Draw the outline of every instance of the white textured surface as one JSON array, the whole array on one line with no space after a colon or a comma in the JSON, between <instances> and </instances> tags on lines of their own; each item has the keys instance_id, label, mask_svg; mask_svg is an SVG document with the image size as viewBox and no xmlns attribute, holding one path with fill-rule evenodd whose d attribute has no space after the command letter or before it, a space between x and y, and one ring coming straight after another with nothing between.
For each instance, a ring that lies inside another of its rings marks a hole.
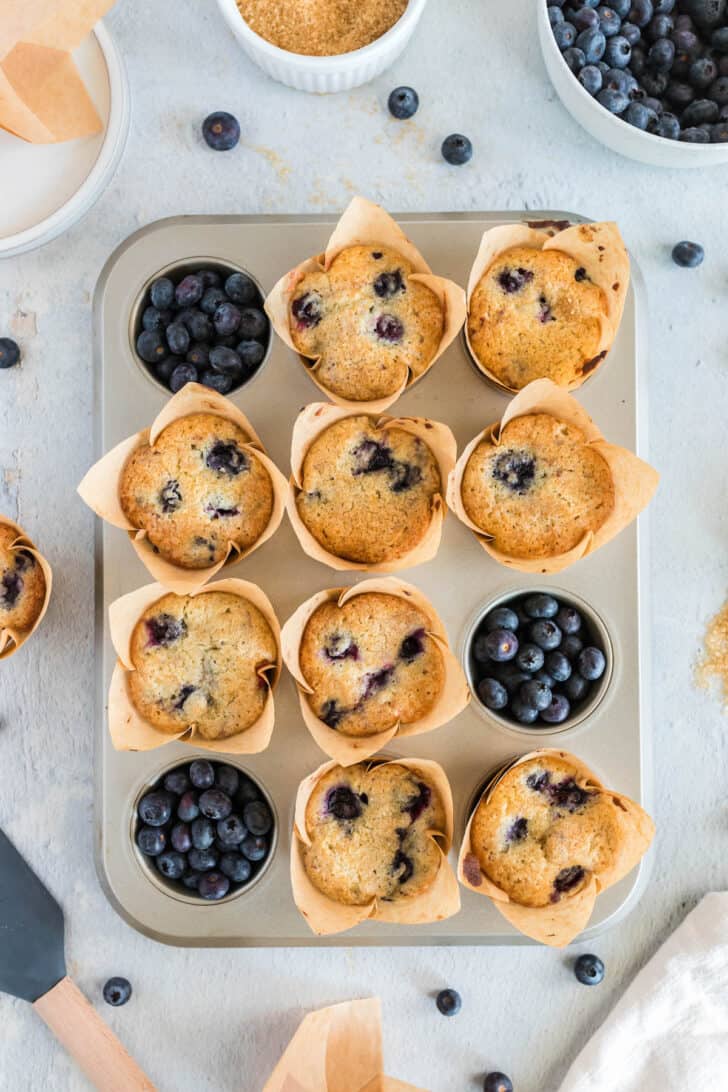
<instances>
[{"instance_id":1,"label":"white textured surface","mask_svg":"<svg viewBox=\"0 0 728 1092\"><path fill-rule=\"evenodd\" d=\"M432 0L407 54L376 84L333 99L307 97L267 81L245 58L210 1L173 6L121 0L109 20L129 67L134 111L129 147L113 184L84 222L43 250L0 264L0 329L23 327L24 365L0 375L0 509L27 526L55 566L58 585L40 635L0 673L0 822L66 907L69 969L164 1092L258 1092L304 1009L375 991L383 996L389 1071L436 1092L476 1091L483 1071L497 1066L512 1075L518 1092L553 1092L577 1051L648 956L704 891L728 886L725 814L726 730L719 705L691 688L691 668L705 620L722 601L728 584L725 433L728 220L723 216L728 170L664 173L620 159L599 147L570 120L546 82L527 0L500 5L474 0ZM652 881L639 907L626 923L593 944L608 965L605 984L589 991L575 984L567 954L531 948L368 951L206 951L165 949L134 933L110 909L97 884L92 861L92 519L73 491L92 458L91 294L99 271L112 249L135 229L156 218L186 212L337 211L358 190L396 210L551 207L617 219L646 276L651 298L651 457L664 476L652 513L654 695L658 835ZM26 1005L0 997L0 1089L80 1092L87 1087ZM241 120L245 141L229 156L209 152L198 139L198 123L211 109L231 109ZM390 89L403 81L417 86L423 106L412 124L389 121L383 107ZM439 161L438 144L453 129L472 136L475 162L459 171ZM669 261L670 246L680 238L694 238L706 244L707 260L700 271L681 271ZM100 1001L100 985L112 973L130 977L136 993L127 1007L112 1011ZM430 995L446 984L462 991L463 1012L449 1022L438 1015Z\"/></svg>"}]
</instances>

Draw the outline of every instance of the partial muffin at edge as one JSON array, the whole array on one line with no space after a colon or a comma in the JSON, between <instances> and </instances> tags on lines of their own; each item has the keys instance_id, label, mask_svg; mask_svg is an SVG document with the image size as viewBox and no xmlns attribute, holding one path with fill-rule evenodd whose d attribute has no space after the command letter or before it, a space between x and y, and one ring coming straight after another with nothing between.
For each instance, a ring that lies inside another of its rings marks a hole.
<instances>
[{"instance_id":1,"label":"partial muffin at edge","mask_svg":"<svg viewBox=\"0 0 728 1092\"><path fill-rule=\"evenodd\" d=\"M23 547L11 549L11 545L18 537L17 531L6 524L0 524L0 630L7 628L23 634L32 628L43 607L46 594L46 583L43 570L33 554Z\"/></svg>"}]
</instances>

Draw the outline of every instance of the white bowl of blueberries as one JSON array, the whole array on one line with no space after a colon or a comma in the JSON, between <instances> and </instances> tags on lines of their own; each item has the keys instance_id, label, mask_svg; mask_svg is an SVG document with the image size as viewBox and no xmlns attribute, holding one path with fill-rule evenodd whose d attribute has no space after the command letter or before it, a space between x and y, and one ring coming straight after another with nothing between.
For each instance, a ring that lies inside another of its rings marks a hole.
<instances>
[{"instance_id":1,"label":"white bowl of blueberries","mask_svg":"<svg viewBox=\"0 0 728 1092\"><path fill-rule=\"evenodd\" d=\"M652 165L670 167L703 167L728 161L728 0L539 0L537 11L540 42L547 70L561 101L577 121L598 140L623 155Z\"/></svg>"}]
</instances>

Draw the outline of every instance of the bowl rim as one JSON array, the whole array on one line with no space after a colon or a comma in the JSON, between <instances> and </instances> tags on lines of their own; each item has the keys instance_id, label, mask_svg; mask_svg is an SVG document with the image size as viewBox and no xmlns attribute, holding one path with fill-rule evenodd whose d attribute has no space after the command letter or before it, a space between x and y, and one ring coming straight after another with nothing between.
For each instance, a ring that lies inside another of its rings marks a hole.
<instances>
[{"instance_id":1,"label":"bowl rim","mask_svg":"<svg viewBox=\"0 0 728 1092\"><path fill-rule=\"evenodd\" d=\"M260 53L264 54L270 59L295 64L300 70L313 72L331 68L335 65L345 67L367 60L399 36L406 33L410 27L414 27L428 0L407 0L407 6L398 20L382 35L361 48L344 53L320 56L294 53L273 44L253 30L244 18L237 6L236 0L217 0L218 7L233 33L239 38L248 40Z\"/></svg>"},{"instance_id":2,"label":"bowl rim","mask_svg":"<svg viewBox=\"0 0 728 1092\"><path fill-rule=\"evenodd\" d=\"M568 67L555 41L548 18L548 0L538 0L537 16L541 31L540 35L542 50L548 50L559 62L568 74L573 84L573 89L578 98L587 103L613 128L615 139L619 139L620 134L624 135L624 127L627 126L637 140L643 139L654 148L662 147L673 151L679 148L685 148L684 152L676 150L675 155L683 155L686 159L693 155L709 159L714 156L721 161L725 161L726 151L724 144L692 144L677 140L672 140L631 126L621 118L612 114L587 91ZM604 143L601 138L592 133L595 138Z\"/></svg>"}]
</instances>

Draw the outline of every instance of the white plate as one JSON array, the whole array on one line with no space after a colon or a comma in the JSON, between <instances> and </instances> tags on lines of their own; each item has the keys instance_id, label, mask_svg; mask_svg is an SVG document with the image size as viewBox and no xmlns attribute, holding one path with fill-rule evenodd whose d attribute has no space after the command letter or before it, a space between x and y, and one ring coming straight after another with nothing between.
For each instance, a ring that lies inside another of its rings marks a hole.
<instances>
[{"instance_id":1,"label":"white plate","mask_svg":"<svg viewBox=\"0 0 728 1092\"><path fill-rule=\"evenodd\" d=\"M119 54L106 28L100 23L74 53L74 58L103 123L103 132L87 138L55 144L33 145L0 129L0 161L3 167L3 199L0 205L0 257L7 257L43 245L68 228L89 210L112 176L122 153L129 125L129 96L127 80Z\"/></svg>"}]
</instances>

